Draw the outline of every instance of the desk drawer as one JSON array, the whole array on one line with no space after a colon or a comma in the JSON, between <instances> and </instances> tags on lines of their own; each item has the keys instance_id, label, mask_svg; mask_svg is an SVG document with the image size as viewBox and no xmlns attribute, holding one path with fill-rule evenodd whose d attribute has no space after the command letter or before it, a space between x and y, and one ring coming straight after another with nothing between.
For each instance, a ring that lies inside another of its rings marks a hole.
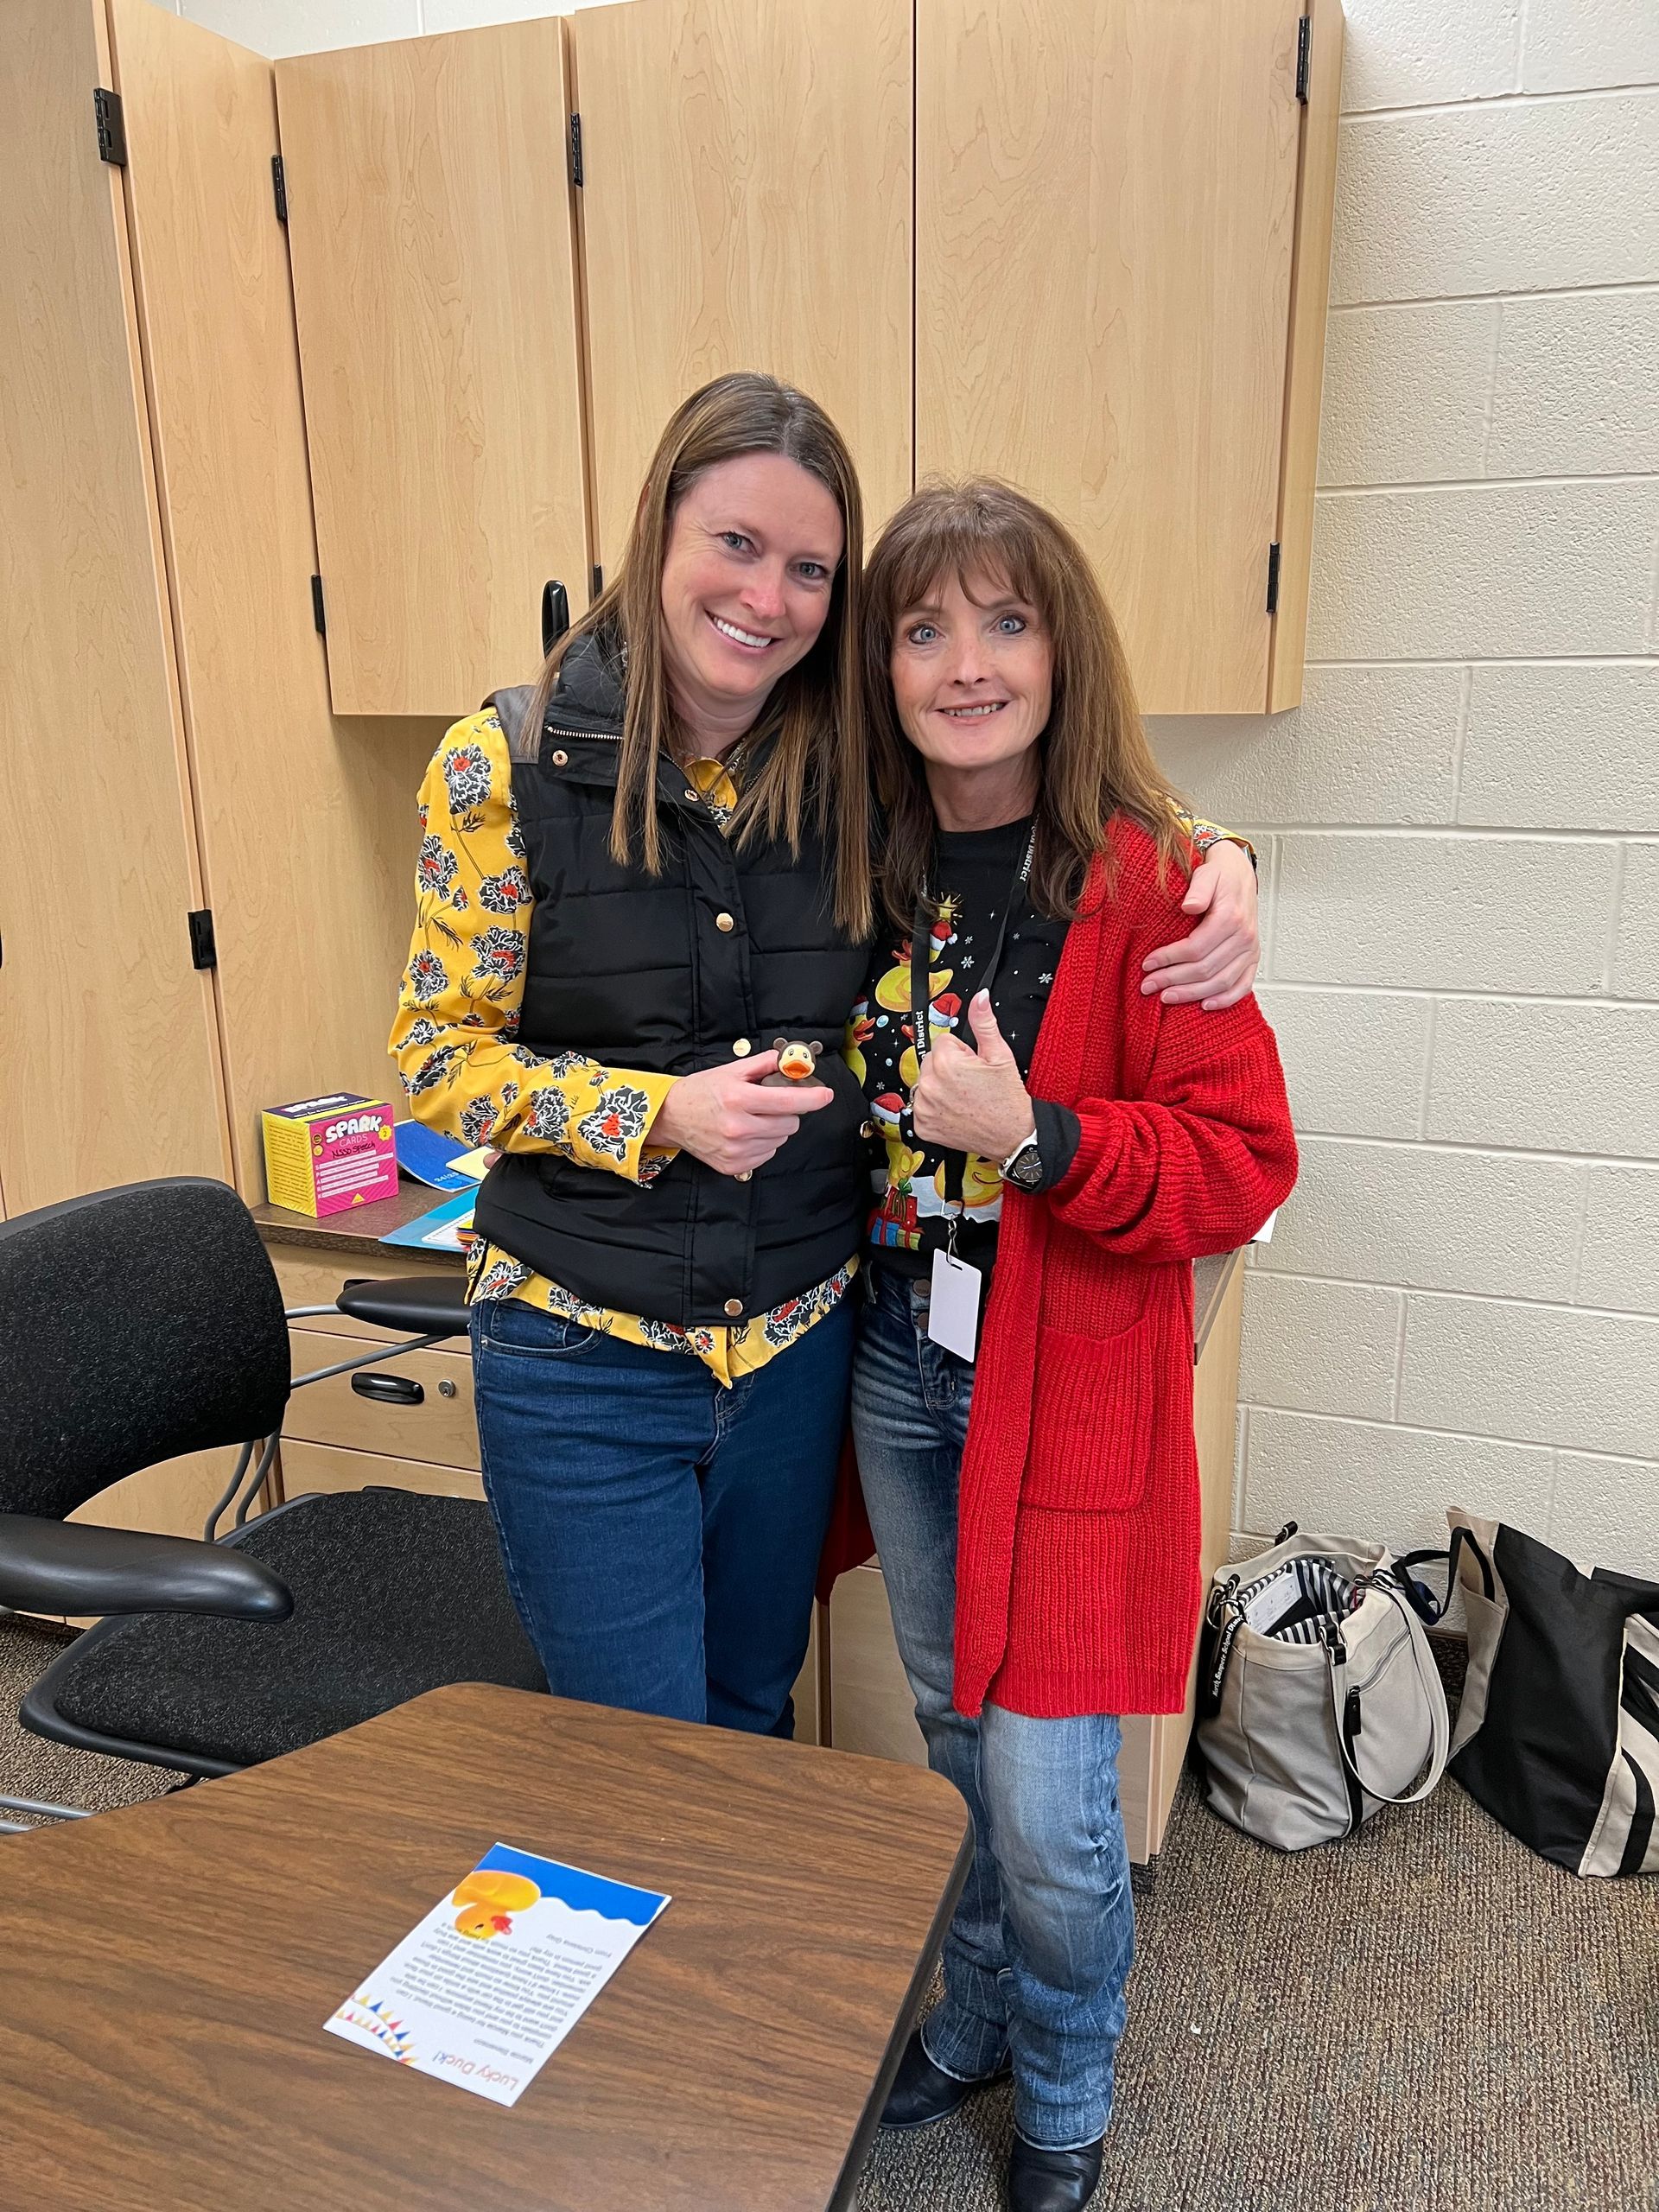
<instances>
[{"instance_id":1,"label":"desk drawer","mask_svg":"<svg viewBox=\"0 0 1659 2212\"><path fill-rule=\"evenodd\" d=\"M477 1468L479 1462L471 1359L467 1352L434 1349L386 1359L295 1391L289 1402L284 1438L455 1468ZM363 1348L340 1337L296 1327L289 1333L295 1376L328 1365ZM365 1395L352 1388L356 1377L379 1375L420 1389L420 1403L409 1404Z\"/></svg>"},{"instance_id":2,"label":"desk drawer","mask_svg":"<svg viewBox=\"0 0 1659 2212\"><path fill-rule=\"evenodd\" d=\"M482 1482L476 1471L291 1440L285 1437L282 1448L284 1497L289 1500L312 1491L339 1491L373 1485L390 1486L429 1494L483 1499Z\"/></svg>"}]
</instances>

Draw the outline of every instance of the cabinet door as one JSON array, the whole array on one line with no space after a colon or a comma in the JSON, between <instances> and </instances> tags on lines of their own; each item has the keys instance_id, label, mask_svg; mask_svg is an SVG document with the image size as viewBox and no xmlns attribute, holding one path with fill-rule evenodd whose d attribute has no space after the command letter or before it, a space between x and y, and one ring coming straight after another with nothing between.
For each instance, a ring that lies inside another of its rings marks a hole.
<instances>
[{"instance_id":1,"label":"cabinet door","mask_svg":"<svg viewBox=\"0 0 1659 2212\"><path fill-rule=\"evenodd\" d=\"M199 836L215 925L217 981L237 1184L251 1202L264 1195L260 1111L285 1099L344 1089L385 1097L395 1075L385 1047L410 917L418 778L436 736L433 725L338 722L331 714L324 647L314 627L310 588L315 557L287 251L271 186L277 120L270 62L143 0L110 0L114 57L124 99L136 273Z\"/></svg>"},{"instance_id":2,"label":"cabinet door","mask_svg":"<svg viewBox=\"0 0 1659 2212\"><path fill-rule=\"evenodd\" d=\"M204 903L193 838L129 270L122 172L99 160L91 88L111 84L101 9L87 0L0 0L0 750L6 780L0 810L0 1172L10 1214L97 1188L156 1175L226 1173L210 976L194 969L187 914Z\"/></svg>"},{"instance_id":3,"label":"cabinet door","mask_svg":"<svg viewBox=\"0 0 1659 2212\"><path fill-rule=\"evenodd\" d=\"M820 402L846 437L860 473L868 519L874 526L912 488L912 0L632 0L632 4L591 7L572 17L585 181L582 198L598 560L613 565L621 552L649 458L668 416L691 391L723 372L760 369L795 384Z\"/></svg>"},{"instance_id":4,"label":"cabinet door","mask_svg":"<svg viewBox=\"0 0 1659 2212\"><path fill-rule=\"evenodd\" d=\"M334 707L341 715L454 715L472 710L493 686L530 679L540 664L540 599L547 580L562 579L579 607L588 573L569 183L564 148L568 104L563 26L554 18L284 60L276 65L289 235Z\"/></svg>"},{"instance_id":5,"label":"cabinet door","mask_svg":"<svg viewBox=\"0 0 1659 2212\"><path fill-rule=\"evenodd\" d=\"M918 0L917 13L917 472L990 472L1010 479L1058 512L1090 552L1124 636L1144 710L1161 713L1262 710L1268 702L1269 547L1275 536L1300 125L1295 80L1299 0Z\"/></svg>"}]
</instances>

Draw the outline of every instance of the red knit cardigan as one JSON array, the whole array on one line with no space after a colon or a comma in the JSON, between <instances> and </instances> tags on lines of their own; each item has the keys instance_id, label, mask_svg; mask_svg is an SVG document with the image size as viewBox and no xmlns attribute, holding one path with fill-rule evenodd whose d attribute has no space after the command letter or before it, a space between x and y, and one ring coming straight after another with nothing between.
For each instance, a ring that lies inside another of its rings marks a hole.
<instances>
[{"instance_id":1,"label":"red knit cardigan","mask_svg":"<svg viewBox=\"0 0 1659 2212\"><path fill-rule=\"evenodd\" d=\"M960 1481L955 1704L972 1716L985 1700L1037 1717L1179 1711L1185 1700L1199 1608L1200 1500L1193 1424L1192 1258L1243 1244L1284 1198L1296 1179L1296 1149L1275 1040L1253 997L1217 1014L1141 994L1143 956L1189 933L1179 880L1160 880L1152 837L1120 820L1111 831L1119 868L1109 897L1097 861L1080 914L1070 928L1033 1054L1029 1088L1077 1111L1083 1140L1066 1177L1044 1194L1007 1189Z\"/></svg>"}]
</instances>

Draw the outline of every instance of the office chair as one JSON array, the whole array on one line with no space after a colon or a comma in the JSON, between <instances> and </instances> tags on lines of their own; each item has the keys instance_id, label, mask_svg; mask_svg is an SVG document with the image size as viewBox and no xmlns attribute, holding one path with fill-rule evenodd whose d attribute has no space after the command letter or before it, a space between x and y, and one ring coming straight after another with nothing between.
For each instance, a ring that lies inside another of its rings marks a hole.
<instances>
[{"instance_id":1,"label":"office chair","mask_svg":"<svg viewBox=\"0 0 1659 2212\"><path fill-rule=\"evenodd\" d=\"M0 1224L0 1608L105 1618L67 1648L22 1702L22 1726L57 1743L218 1777L312 1743L441 1685L472 1680L544 1692L545 1677L512 1603L488 1513L483 1503L381 1488L300 1497L250 1519L249 1509L272 1464L290 1390L351 1367L390 1358L465 1332L461 1285L418 1278L346 1286L334 1306L284 1310L274 1268L245 1205L225 1184L168 1178L78 1198ZM200 1541L67 1522L65 1516L128 1474L179 1455L234 1444L243 1446L235 1473ZM289 1319L334 1311L412 1334L297 1378L290 1376ZM0 1809L74 1816L74 1809L0 1797Z\"/></svg>"}]
</instances>

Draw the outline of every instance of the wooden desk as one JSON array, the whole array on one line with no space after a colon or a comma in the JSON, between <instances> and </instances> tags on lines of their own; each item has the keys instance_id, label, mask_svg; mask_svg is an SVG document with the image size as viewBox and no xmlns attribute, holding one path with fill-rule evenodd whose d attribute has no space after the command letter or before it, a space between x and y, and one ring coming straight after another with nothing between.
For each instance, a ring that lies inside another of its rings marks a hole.
<instances>
[{"instance_id":1,"label":"wooden desk","mask_svg":"<svg viewBox=\"0 0 1659 2212\"><path fill-rule=\"evenodd\" d=\"M817 2212L852 2204L855 2177L968 1866L968 1818L956 1791L925 1770L471 1684L442 1689L289 1758L178 1795L0 1844L0 2202L83 2212ZM322 2024L352 1988L498 1839L671 1894L674 1901L513 2108L505 2110L328 2037Z\"/></svg>"}]
</instances>

